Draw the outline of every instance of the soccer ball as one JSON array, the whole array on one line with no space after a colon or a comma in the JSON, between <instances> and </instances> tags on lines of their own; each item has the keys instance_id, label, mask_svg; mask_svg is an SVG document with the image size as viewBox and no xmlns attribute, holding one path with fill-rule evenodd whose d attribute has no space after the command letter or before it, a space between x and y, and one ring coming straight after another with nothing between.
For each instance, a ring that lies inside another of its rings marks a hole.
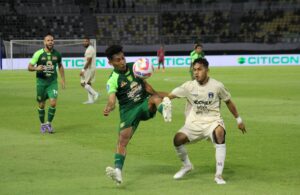
<instances>
[{"instance_id":1,"label":"soccer ball","mask_svg":"<svg viewBox=\"0 0 300 195\"><path fill-rule=\"evenodd\" d=\"M150 77L153 73L154 72L154 68L152 64L151 64L147 58L140 58L134 63L133 68L133 72L135 76L142 79L146 79Z\"/></svg>"}]
</instances>

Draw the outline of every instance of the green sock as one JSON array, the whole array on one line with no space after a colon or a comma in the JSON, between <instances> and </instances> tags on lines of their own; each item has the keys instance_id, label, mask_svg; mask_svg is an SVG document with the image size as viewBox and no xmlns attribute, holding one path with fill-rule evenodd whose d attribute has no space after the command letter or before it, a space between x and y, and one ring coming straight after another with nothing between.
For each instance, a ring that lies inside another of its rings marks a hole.
<instances>
[{"instance_id":1,"label":"green sock","mask_svg":"<svg viewBox=\"0 0 300 195\"><path fill-rule=\"evenodd\" d=\"M50 106L48 110L48 122L50 122L51 123L54 117L56 109L57 108L53 107Z\"/></svg>"},{"instance_id":2,"label":"green sock","mask_svg":"<svg viewBox=\"0 0 300 195\"><path fill-rule=\"evenodd\" d=\"M45 121L45 110L43 109L38 108L39 118L41 123L44 123Z\"/></svg>"},{"instance_id":3,"label":"green sock","mask_svg":"<svg viewBox=\"0 0 300 195\"><path fill-rule=\"evenodd\" d=\"M125 156L121 154L115 153L115 158L114 156L115 160L115 168L119 168L121 171L125 160Z\"/></svg>"},{"instance_id":4,"label":"green sock","mask_svg":"<svg viewBox=\"0 0 300 195\"><path fill-rule=\"evenodd\" d=\"M162 114L163 110L163 106L162 103L160 104L159 105L157 109L158 112Z\"/></svg>"}]
</instances>

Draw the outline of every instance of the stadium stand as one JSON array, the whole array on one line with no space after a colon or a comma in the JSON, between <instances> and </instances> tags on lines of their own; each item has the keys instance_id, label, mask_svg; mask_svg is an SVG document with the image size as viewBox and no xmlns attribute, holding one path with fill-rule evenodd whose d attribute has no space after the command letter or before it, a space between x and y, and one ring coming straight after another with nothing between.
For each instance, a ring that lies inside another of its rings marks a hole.
<instances>
[{"instance_id":1,"label":"stadium stand","mask_svg":"<svg viewBox=\"0 0 300 195\"><path fill-rule=\"evenodd\" d=\"M159 39L158 28L158 19L157 15L153 15L149 14L145 15L139 13L137 14L120 14L112 16L110 15L101 15L97 16L97 25L99 30L97 34L97 39L101 41L102 43L107 44L116 43L118 42L124 44L130 44L132 43L141 45L142 44L150 44L159 42L158 37Z\"/></svg>"},{"instance_id":2,"label":"stadium stand","mask_svg":"<svg viewBox=\"0 0 300 195\"><path fill-rule=\"evenodd\" d=\"M120 43L126 45L144 45L156 47L162 43L176 47L184 44L189 46L197 40L205 44L219 44L218 46L206 47L206 49L222 48L225 43L260 44L285 44L286 48L299 49L300 37L300 5L299 0L280 0L276 1L266 0L185 0L89 0L85 1L77 0L0 0L0 23L1 27L0 34L2 40L23 39L41 39L45 33L51 32L59 39L73 39L82 38L86 35L97 39L97 45L103 46L114 43ZM278 47L268 47L272 49Z\"/></svg>"}]
</instances>

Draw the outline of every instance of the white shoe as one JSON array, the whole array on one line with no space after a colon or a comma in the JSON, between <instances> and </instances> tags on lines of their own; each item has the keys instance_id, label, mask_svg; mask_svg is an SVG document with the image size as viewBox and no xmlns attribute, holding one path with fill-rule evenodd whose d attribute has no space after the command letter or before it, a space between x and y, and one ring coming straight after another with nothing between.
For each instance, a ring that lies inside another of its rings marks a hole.
<instances>
[{"instance_id":1,"label":"white shoe","mask_svg":"<svg viewBox=\"0 0 300 195\"><path fill-rule=\"evenodd\" d=\"M93 97L94 102L96 102L98 99L100 94L98 93L96 93Z\"/></svg>"},{"instance_id":2,"label":"white shoe","mask_svg":"<svg viewBox=\"0 0 300 195\"><path fill-rule=\"evenodd\" d=\"M192 170L193 170L193 165L191 164L189 165L185 165L172 177L175 179L180 179L186 174Z\"/></svg>"},{"instance_id":3,"label":"white shoe","mask_svg":"<svg viewBox=\"0 0 300 195\"><path fill-rule=\"evenodd\" d=\"M172 108L171 101L168 97L164 97L162 102L163 108L163 115L165 122L171 122L172 118Z\"/></svg>"},{"instance_id":4,"label":"white shoe","mask_svg":"<svg viewBox=\"0 0 300 195\"><path fill-rule=\"evenodd\" d=\"M122 177L121 170L117 168L107 167L106 169L106 173L108 177L112 178L112 180L116 182L117 186L118 185L122 183Z\"/></svg>"},{"instance_id":5,"label":"white shoe","mask_svg":"<svg viewBox=\"0 0 300 195\"><path fill-rule=\"evenodd\" d=\"M83 102L83 104L93 104L95 102L93 101L90 100Z\"/></svg>"},{"instance_id":6,"label":"white shoe","mask_svg":"<svg viewBox=\"0 0 300 195\"><path fill-rule=\"evenodd\" d=\"M222 184L220 185L225 184L226 184L226 182L222 177L220 174L219 176L215 176L215 178L214 179L217 184Z\"/></svg>"}]
</instances>

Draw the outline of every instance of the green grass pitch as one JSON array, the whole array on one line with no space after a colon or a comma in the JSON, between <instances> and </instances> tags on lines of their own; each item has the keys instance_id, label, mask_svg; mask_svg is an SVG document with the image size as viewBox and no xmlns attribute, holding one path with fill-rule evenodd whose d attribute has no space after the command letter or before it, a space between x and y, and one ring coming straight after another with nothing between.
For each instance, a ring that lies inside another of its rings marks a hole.
<instances>
[{"instance_id":1,"label":"green grass pitch","mask_svg":"<svg viewBox=\"0 0 300 195\"><path fill-rule=\"evenodd\" d=\"M227 155L225 163L224 176L228 184L220 186L215 184L213 180L215 169L215 151L211 143L205 141L187 146L190 158L195 167L194 171L188 174L184 179L176 181L171 178L181 165L172 146L173 136L184 123L184 99L177 99L173 101L173 122L165 123L159 113L154 119L141 123L136 133L128 146L123 176L124 183L118 187L105 175L105 167L113 164L113 159L117 136L117 127L119 120L118 110L114 111L109 117L104 117L102 112L107 99L105 84L111 70L98 69L95 86L102 94L98 102L92 105L85 105L81 103L87 99L86 92L79 86L79 70L66 70L66 90L59 90L57 111L53 123L56 133L52 135L41 135L39 131L39 124L35 99L35 74L27 71L0 71L0 194L99 194L103 195L122 194L164 195L193 194L299 194L300 186L300 155L299 151L300 123L300 66L272 67L211 67L210 76L223 82L230 92L242 118L246 125L248 133L244 135L237 129L236 122L223 103L222 112L227 130ZM188 68L168 68L165 73L157 72L148 80L157 91L169 91L189 79Z\"/></svg>"}]
</instances>

